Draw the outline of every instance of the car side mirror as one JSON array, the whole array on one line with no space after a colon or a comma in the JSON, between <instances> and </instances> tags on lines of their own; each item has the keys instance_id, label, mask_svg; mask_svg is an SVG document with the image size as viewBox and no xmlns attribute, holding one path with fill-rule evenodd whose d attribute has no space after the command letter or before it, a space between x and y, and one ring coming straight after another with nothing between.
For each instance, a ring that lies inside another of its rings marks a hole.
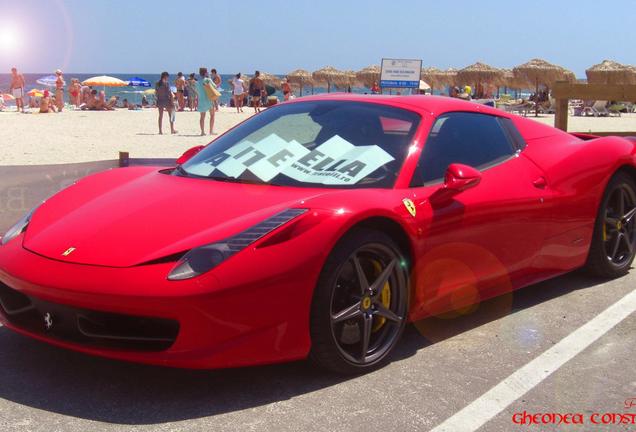
<instances>
[{"instance_id":1,"label":"car side mirror","mask_svg":"<svg viewBox=\"0 0 636 432\"><path fill-rule=\"evenodd\" d=\"M180 165L186 162L194 156L199 152L206 146L197 146L189 149L182 154L176 161L177 165Z\"/></svg>"},{"instance_id":2,"label":"car side mirror","mask_svg":"<svg viewBox=\"0 0 636 432\"><path fill-rule=\"evenodd\" d=\"M460 192L476 186L481 182L481 173L476 169L470 166L462 164L450 164L445 172L444 183L444 187L450 191Z\"/></svg>"},{"instance_id":3,"label":"car side mirror","mask_svg":"<svg viewBox=\"0 0 636 432\"><path fill-rule=\"evenodd\" d=\"M431 204L432 203L443 205L452 199L453 196L463 191L476 186L481 182L481 173L476 169L466 165L460 164L450 164L445 173L444 182L443 186L436 190L430 197Z\"/></svg>"}]
</instances>

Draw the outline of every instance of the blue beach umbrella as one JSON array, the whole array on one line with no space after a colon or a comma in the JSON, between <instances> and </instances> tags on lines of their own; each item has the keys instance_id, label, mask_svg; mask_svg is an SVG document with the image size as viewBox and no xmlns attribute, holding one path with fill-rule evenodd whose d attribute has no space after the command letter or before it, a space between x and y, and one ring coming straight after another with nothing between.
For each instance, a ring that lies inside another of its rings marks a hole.
<instances>
[{"instance_id":1,"label":"blue beach umbrella","mask_svg":"<svg viewBox=\"0 0 636 432\"><path fill-rule=\"evenodd\" d=\"M134 87L151 87L151 83L148 81L142 78L138 77L135 77L130 80L129 79L128 85Z\"/></svg>"},{"instance_id":2,"label":"blue beach umbrella","mask_svg":"<svg viewBox=\"0 0 636 432\"><path fill-rule=\"evenodd\" d=\"M50 75L37 79L36 82L38 84L49 87L55 87L56 85L56 81L57 77L54 75Z\"/></svg>"},{"instance_id":3,"label":"blue beach umbrella","mask_svg":"<svg viewBox=\"0 0 636 432\"><path fill-rule=\"evenodd\" d=\"M128 85L134 87L151 87L151 83L146 80L142 78L136 77L135 77L130 80L129 79Z\"/></svg>"}]
</instances>

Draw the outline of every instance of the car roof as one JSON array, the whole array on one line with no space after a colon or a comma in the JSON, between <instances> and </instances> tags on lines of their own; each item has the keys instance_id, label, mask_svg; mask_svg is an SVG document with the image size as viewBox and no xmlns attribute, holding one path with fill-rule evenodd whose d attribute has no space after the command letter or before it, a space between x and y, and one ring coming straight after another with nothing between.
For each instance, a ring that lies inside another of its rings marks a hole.
<instances>
[{"instance_id":1,"label":"car roof","mask_svg":"<svg viewBox=\"0 0 636 432\"><path fill-rule=\"evenodd\" d=\"M343 93L324 93L319 95L305 96L293 100L293 102L320 100L351 101L380 104L405 108L413 110L422 113L432 114L436 116L443 113L453 111L463 111L487 113L508 116L505 112L482 104L451 97L443 96L421 95L378 95Z\"/></svg>"}]
</instances>

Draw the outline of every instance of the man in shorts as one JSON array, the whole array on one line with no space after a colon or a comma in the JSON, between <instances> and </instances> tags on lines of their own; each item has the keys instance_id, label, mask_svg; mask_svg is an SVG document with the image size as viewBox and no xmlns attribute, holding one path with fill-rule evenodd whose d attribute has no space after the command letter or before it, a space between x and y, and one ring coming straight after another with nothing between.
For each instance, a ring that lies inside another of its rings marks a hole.
<instances>
[{"instance_id":1,"label":"man in shorts","mask_svg":"<svg viewBox=\"0 0 636 432\"><path fill-rule=\"evenodd\" d=\"M23 103L24 94L25 80L23 75L18 73L17 68L13 67L11 70L12 75L11 79L10 92L15 99L17 108L19 111L24 112L24 101Z\"/></svg>"}]
</instances>

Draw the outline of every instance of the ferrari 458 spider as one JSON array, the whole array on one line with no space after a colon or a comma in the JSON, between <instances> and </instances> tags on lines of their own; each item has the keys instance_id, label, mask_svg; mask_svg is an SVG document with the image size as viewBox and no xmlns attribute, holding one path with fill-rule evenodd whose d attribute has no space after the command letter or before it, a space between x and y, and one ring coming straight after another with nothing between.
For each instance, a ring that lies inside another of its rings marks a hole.
<instances>
[{"instance_id":1,"label":"ferrari 458 spider","mask_svg":"<svg viewBox=\"0 0 636 432\"><path fill-rule=\"evenodd\" d=\"M134 167L115 169L81 179L25 215L2 237L0 249L0 321L12 330L59 346L117 359L188 368L217 368L270 363L308 358L331 370L357 373L376 367L388 360L407 322L453 310L582 267L604 277L616 277L628 272L635 251L636 176L635 139L576 135L481 105L444 97L333 95L302 98L267 109L214 140L210 145L185 152L174 168Z\"/></svg>"}]
</instances>

